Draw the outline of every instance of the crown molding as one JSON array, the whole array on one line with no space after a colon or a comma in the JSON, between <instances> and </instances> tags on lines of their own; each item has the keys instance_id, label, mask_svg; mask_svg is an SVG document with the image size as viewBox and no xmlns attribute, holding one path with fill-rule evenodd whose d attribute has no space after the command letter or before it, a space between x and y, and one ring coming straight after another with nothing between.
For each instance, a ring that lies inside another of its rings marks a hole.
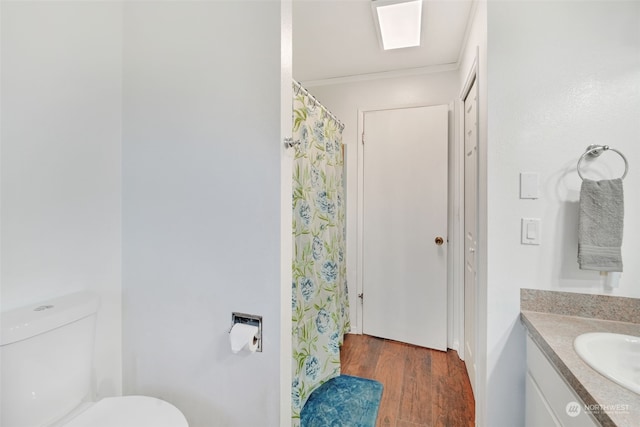
<instances>
[{"instance_id":1,"label":"crown molding","mask_svg":"<svg viewBox=\"0 0 640 427\"><path fill-rule=\"evenodd\" d=\"M307 88L312 87L332 85L382 79L432 74L442 72L459 70L459 62L454 63L444 64L439 65L389 71L345 76L324 79L312 80L305 80L299 81Z\"/></svg>"}]
</instances>

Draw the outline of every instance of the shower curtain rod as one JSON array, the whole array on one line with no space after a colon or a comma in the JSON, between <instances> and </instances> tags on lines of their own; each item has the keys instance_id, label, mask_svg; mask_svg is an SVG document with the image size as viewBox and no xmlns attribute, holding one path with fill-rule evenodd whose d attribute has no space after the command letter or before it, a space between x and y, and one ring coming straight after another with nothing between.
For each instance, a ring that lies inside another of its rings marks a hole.
<instances>
[{"instance_id":1,"label":"shower curtain rod","mask_svg":"<svg viewBox=\"0 0 640 427\"><path fill-rule=\"evenodd\" d=\"M314 106L320 106L325 113L337 123L341 131L343 131L345 126L332 112L321 103L305 88L298 82L294 79L292 79L293 84L296 96L301 92L305 95L309 96L313 100Z\"/></svg>"}]
</instances>

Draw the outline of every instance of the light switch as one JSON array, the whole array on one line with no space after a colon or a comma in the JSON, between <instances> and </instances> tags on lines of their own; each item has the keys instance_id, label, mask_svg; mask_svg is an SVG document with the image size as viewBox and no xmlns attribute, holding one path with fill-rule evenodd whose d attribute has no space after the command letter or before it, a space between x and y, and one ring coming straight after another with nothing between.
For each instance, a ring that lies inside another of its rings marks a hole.
<instances>
[{"instance_id":1,"label":"light switch","mask_svg":"<svg viewBox=\"0 0 640 427\"><path fill-rule=\"evenodd\" d=\"M539 177L538 173L520 173L520 199L537 199L539 196Z\"/></svg>"},{"instance_id":2,"label":"light switch","mask_svg":"<svg viewBox=\"0 0 640 427\"><path fill-rule=\"evenodd\" d=\"M522 218L521 231L521 243L529 245L540 245L541 229L541 222L539 218Z\"/></svg>"}]
</instances>

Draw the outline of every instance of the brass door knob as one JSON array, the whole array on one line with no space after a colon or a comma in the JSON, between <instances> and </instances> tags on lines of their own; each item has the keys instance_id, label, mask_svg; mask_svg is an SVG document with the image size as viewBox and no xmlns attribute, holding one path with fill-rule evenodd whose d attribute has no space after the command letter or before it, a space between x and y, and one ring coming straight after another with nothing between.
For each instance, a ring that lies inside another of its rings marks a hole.
<instances>
[{"instance_id":1,"label":"brass door knob","mask_svg":"<svg viewBox=\"0 0 640 427\"><path fill-rule=\"evenodd\" d=\"M438 236L438 237L435 238L435 241L436 245L440 246L444 243L444 239L443 238Z\"/></svg>"}]
</instances>

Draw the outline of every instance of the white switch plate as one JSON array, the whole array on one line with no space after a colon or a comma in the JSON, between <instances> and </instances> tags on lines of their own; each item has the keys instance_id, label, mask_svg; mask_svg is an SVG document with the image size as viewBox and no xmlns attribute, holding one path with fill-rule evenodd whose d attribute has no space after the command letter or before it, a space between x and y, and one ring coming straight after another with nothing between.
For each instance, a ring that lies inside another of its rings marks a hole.
<instances>
[{"instance_id":1,"label":"white switch plate","mask_svg":"<svg viewBox=\"0 0 640 427\"><path fill-rule=\"evenodd\" d=\"M541 231L541 220L538 218L522 218L521 223L521 243L528 245L540 245Z\"/></svg>"},{"instance_id":2,"label":"white switch plate","mask_svg":"<svg viewBox=\"0 0 640 427\"><path fill-rule=\"evenodd\" d=\"M539 173L520 173L520 199L537 199L539 196Z\"/></svg>"}]
</instances>

